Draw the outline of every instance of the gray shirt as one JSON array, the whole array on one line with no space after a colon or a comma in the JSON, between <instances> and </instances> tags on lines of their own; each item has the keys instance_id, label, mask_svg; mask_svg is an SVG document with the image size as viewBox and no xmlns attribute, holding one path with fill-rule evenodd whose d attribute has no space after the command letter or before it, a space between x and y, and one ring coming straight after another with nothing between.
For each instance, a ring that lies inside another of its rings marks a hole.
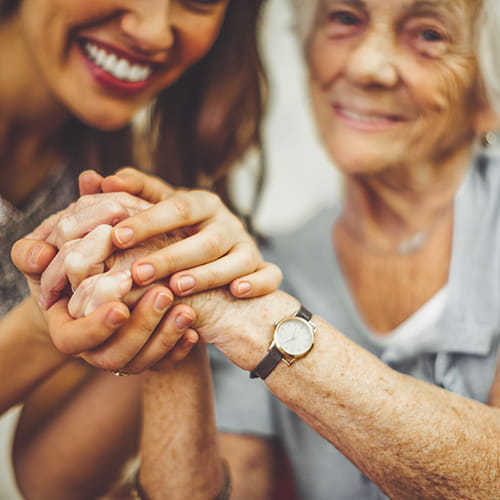
<instances>
[{"instance_id":1,"label":"gray shirt","mask_svg":"<svg viewBox=\"0 0 500 500\"><path fill-rule=\"evenodd\" d=\"M454 226L451 263L444 307L437 321L423 337L407 343L377 342L357 311L344 279L331 242L331 228L340 212L339 205L327 208L293 233L273 238L265 252L266 259L281 265L285 278L283 288L354 341L378 357L394 369L404 373L419 374L419 378L465 397L485 403L495 374L499 351L500 331L500 159L491 157L489 163L474 162L455 199ZM385 495L333 446L269 393L262 381L249 379L248 374L231 365L217 353L213 356L216 391L217 417L219 428L229 432L250 433L277 438L283 443L290 457L299 495L302 500L356 500L385 499Z\"/></svg>"},{"instance_id":2,"label":"gray shirt","mask_svg":"<svg viewBox=\"0 0 500 500\"><path fill-rule=\"evenodd\" d=\"M13 264L10 258L10 251L13 243L30 232L48 216L67 206L77 195L77 185L76 174L68 169L60 168L51 175L43 185L39 187L36 191L25 203L22 207L15 207L6 200L0 197L0 252L4 256L0 261L0 317L4 316L9 310L20 302L28 293L28 288L24 277Z\"/></svg>"}]
</instances>

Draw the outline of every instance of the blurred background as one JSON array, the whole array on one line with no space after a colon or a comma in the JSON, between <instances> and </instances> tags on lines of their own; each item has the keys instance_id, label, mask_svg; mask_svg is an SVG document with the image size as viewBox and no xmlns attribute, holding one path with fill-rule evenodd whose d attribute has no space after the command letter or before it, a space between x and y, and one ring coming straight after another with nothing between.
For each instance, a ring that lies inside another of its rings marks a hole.
<instances>
[{"instance_id":1,"label":"blurred background","mask_svg":"<svg viewBox=\"0 0 500 500\"><path fill-rule=\"evenodd\" d=\"M319 144L315 131L311 115L306 87L306 77L300 45L293 31L293 17L289 0L268 0L264 16L261 36L262 52L270 87L270 98L268 115L264 123L264 149L267 161L268 173L262 196L255 219L256 228L265 234L287 231L311 216L316 211L336 198L339 193L339 176ZM248 186L253 180L247 177L248 172L242 171L235 178L235 190L244 207L250 203Z\"/></svg>"},{"instance_id":2,"label":"blurred background","mask_svg":"<svg viewBox=\"0 0 500 500\"><path fill-rule=\"evenodd\" d=\"M293 34L293 19L288 0L268 0L262 27L262 50L270 85L270 102L269 112L264 124L264 145L268 168L268 174L255 220L258 231L269 234L289 230L301 223L318 209L334 200L340 191L338 175L320 147L315 134L308 104L305 73L299 44ZM5 442L12 438L11 431L16 415L12 414L0 421L0 500L18 500L9 478L9 452ZM251 203L249 185L253 185L252 170L247 168L241 170L235 177L236 194L244 207Z\"/></svg>"}]
</instances>

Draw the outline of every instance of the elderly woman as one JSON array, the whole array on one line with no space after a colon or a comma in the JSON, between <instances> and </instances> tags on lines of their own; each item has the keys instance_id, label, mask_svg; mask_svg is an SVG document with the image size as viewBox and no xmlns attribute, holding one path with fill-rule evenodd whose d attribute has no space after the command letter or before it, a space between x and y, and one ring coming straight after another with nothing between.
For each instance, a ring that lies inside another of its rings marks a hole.
<instances>
[{"instance_id":1,"label":"elderly woman","mask_svg":"<svg viewBox=\"0 0 500 500\"><path fill-rule=\"evenodd\" d=\"M194 325L203 340L216 346L240 371L218 356L214 358L217 424L224 434L215 434L209 367L204 347L200 345L182 364L147 375L140 484L146 498L208 498L230 480L212 472L222 456L230 463L234 498L270 498L272 487L272 442L281 442L289 455L298 496L307 500L388 498L398 499L451 498L491 499L500 497L500 418L497 369L500 338L500 237L500 165L495 155L477 151L477 146L497 125L485 92L475 53L476 34L481 28L483 45L493 41L500 18L497 5L479 0L393 0L389 2L340 0L296 1L317 126L327 152L345 175L343 202L324 211L292 234L271 239L267 257L282 266L285 276L284 291L240 302L220 290L188 299L198 317ZM136 229L144 220L140 215L119 224ZM248 380L245 371L265 381ZM485 77L494 67L485 63ZM162 232L156 226L147 235ZM313 317L300 303L314 311Z\"/></svg>"}]
</instances>

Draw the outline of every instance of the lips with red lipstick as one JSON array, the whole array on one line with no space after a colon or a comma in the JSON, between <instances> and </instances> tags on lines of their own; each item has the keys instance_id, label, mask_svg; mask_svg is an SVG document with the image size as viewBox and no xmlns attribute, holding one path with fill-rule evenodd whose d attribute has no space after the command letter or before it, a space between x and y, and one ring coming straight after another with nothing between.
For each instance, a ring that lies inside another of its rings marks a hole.
<instances>
[{"instance_id":1,"label":"lips with red lipstick","mask_svg":"<svg viewBox=\"0 0 500 500\"><path fill-rule=\"evenodd\" d=\"M80 46L81 52L92 74L98 82L112 92L130 94L138 93L145 89L152 80L155 72L160 66L160 64L139 59L111 46L86 39L80 41Z\"/></svg>"}]
</instances>

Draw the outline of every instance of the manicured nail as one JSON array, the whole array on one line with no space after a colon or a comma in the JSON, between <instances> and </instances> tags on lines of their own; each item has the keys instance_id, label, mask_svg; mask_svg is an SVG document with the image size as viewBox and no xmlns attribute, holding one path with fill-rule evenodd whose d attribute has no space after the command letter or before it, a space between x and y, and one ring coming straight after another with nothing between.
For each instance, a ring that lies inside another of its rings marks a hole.
<instances>
[{"instance_id":1,"label":"manicured nail","mask_svg":"<svg viewBox=\"0 0 500 500\"><path fill-rule=\"evenodd\" d=\"M180 292L185 293L191 290L195 287L195 281L193 277L189 276L184 276L179 279L178 278L177 285L178 287Z\"/></svg>"},{"instance_id":2,"label":"manicured nail","mask_svg":"<svg viewBox=\"0 0 500 500\"><path fill-rule=\"evenodd\" d=\"M134 231L130 228L125 227L121 228L117 228L115 232L116 239L120 245L126 245L132 241L134 236Z\"/></svg>"},{"instance_id":3,"label":"manicured nail","mask_svg":"<svg viewBox=\"0 0 500 500\"><path fill-rule=\"evenodd\" d=\"M250 284L247 282L242 282L238 284L238 292L240 295L244 295L250 292L251 288Z\"/></svg>"},{"instance_id":4,"label":"manicured nail","mask_svg":"<svg viewBox=\"0 0 500 500\"><path fill-rule=\"evenodd\" d=\"M114 309L108 314L107 318L108 322L111 326L115 328L121 326L127 319L127 315L120 309Z\"/></svg>"},{"instance_id":5,"label":"manicured nail","mask_svg":"<svg viewBox=\"0 0 500 500\"><path fill-rule=\"evenodd\" d=\"M136 268L136 272L139 278L142 282L146 282L150 280L154 277L155 273L155 271L154 267L150 264L141 264Z\"/></svg>"},{"instance_id":6,"label":"manicured nail","mask_svg":"<svg viewBox=\"0 0 500 500\"><path fill-rule=\"evenodd\" d=\"M166 294L164 293L160 293L156 298L154 304L156 311L161 313L165 311L168 307L171 302L171 301L170 297Z\"/></svg>"},{"instance_id":7,"label":"manicured nail","mask_svg":"<svg viewBox=\"0 0 500 500\"><path fill-rule=\"evenodd\" d=\"M179 330L183 330L187 328L193 323L194 320L195 319L184 313L182 313L177 316L175 321L176 325Z\"/></svg>"}]
</instances>

